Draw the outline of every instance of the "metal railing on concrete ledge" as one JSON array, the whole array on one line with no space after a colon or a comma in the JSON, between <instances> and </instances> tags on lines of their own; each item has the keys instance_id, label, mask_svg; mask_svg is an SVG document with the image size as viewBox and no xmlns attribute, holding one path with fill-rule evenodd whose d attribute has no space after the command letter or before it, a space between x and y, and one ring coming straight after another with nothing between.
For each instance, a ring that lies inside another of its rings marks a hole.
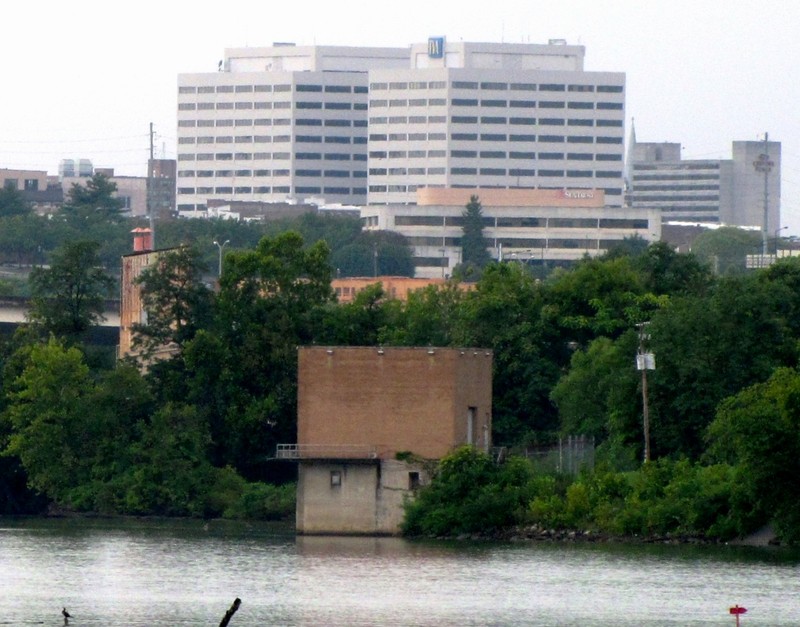
<instances>
[{"instance_id":1,"label":"metal railing on concrete ledge","mask_svg":"<svg viewBox=\"0 0 800 627\"><path fill-rule=\"evenodd\" d=\"M377 447L361 445L322 445L300 444L277 444L276 458L287 460L312 459L377 459Z\"/></svg>"}]
</instances>

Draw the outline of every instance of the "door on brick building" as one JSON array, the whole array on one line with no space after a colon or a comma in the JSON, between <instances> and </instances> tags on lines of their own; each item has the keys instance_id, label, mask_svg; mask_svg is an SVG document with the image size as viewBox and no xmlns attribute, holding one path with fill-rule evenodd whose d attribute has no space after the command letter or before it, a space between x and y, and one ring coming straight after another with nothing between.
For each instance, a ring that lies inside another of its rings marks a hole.
<instances>
[{"instance_id":1,"label":"door on brick building","mask_svg":"<svg viewBox=\"0 0 800 627\"><path fill-rule=\"evenodd\" d=\"M477 407L468 407L467 426L467 444L472 445L474 444L475 423L476 419Z\"/></svg>"}]
</instances>

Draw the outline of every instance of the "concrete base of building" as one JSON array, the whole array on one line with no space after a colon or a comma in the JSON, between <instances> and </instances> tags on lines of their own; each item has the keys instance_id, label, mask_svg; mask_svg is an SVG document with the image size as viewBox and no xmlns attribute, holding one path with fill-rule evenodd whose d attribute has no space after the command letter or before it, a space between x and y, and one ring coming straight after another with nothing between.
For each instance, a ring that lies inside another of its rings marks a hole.
<instances>
[{"instance_id":1,"label":"concrete base of building","mask_svg":"<svg viewBox=\"0 0 800 627\"><path fill-rule=\"evenodd\" d=\"M406 501L413 498L417 488L429 480L429 474L422 463L393 460L305 460L300 463L297 492L296 531L299 535L333 535L394 536L399 535Z\"/></svg>"}]
</instances>

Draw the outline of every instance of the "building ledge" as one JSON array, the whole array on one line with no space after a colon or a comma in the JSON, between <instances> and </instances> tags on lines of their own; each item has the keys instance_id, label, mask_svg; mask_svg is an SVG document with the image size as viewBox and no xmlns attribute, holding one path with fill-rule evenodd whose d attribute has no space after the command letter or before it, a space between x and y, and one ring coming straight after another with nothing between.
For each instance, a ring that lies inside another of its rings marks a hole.
<instances>
[{"instance_id":1,"label":"building ledge","mask_svg":"<svg viewBox=\"0 0 800 627\"><path fill-rule=\"evenodd\" d=\"M277 444L276 459L292 461L313 460L336 460L369 461L378 459L377 449L373 446L359 445L331 445L291 444Z\"/></svg>"}]
</instances>

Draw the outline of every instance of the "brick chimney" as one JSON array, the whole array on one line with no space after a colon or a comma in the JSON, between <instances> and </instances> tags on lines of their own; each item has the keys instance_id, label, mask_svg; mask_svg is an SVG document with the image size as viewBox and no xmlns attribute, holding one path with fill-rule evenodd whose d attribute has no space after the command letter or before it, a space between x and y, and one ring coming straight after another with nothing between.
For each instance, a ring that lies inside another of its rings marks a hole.
<instances>
[{"instance_id":1,"label":"brick chimney","mask_svg":"<svg viewBox=\"0 0 800 627\"><path fill-rule=\"evenodd\" d=\"M153 243L152 230L148 228L136 228L131 231L133 235L133 248L134 252L143 252L152 251Z\"/></svg>"}]
</instances>

